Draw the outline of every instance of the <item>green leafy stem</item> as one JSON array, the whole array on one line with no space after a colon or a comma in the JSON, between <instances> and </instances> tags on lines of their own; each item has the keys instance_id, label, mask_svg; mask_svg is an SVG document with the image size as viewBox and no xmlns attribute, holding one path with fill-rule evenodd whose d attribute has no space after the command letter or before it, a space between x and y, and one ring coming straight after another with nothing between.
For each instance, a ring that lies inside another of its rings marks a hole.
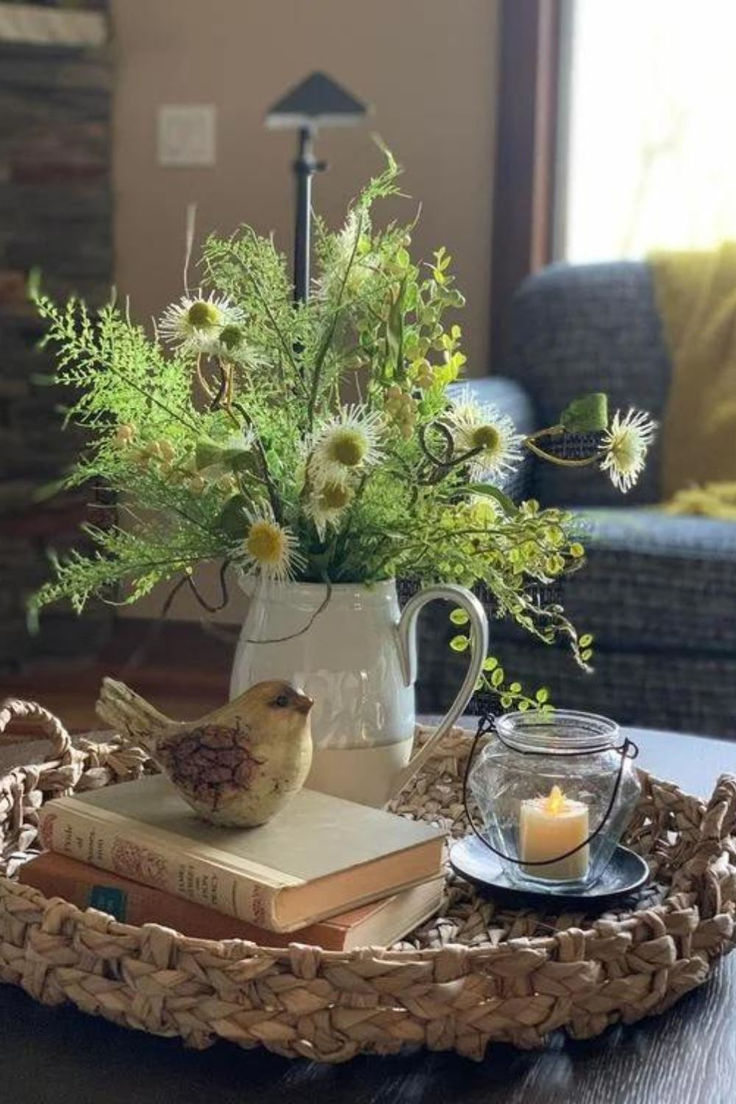
<instances>
[{"instance_id":1,"label":"green leafy stem","mask_svg":"<svg viewBox=\"0 0 736 1104\"><path fill-rule=\"evenodd\" d=\"M542 714L552 713L554 707L551 702L548 688L543 686L530 693L526 692L522 684L517 680L508 681L506 673L497 657L490 655L484 660L482 673L475 687L476 692L491 694L497 698L501 707L507 710L514 709L524 712L534 709ZM583 634L577 642L582 660L586 663L592 658L593 634ZM457 653L463 653L472 646L469 636L460 632L450 639L450 648ZM469 618L466 610L457 607L450 614L450 622L457 627L462 627L468 624Z\"/></svg>"}]
</instances>

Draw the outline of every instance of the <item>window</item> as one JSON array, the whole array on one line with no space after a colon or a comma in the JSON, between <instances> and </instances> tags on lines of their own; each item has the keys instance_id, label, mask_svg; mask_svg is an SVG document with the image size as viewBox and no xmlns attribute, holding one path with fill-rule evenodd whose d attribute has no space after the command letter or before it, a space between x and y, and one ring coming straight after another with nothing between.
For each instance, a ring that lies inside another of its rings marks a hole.
<instances>
[{"instance_id":1,"label":"window","mask_svg":"<svg viewBox=\"0 0 736 1104\"><path fill-rule=\"evenodd\" d=\"M734 44L736 40L736 0L571 0L565 37L568 68L564 52L560 65L569 71L565 136L560 167L565 184L558 189L556 255L573 262L644 257L652 248L707 248L736 235L736 142L734 138Z\"/></svg>"}]
</instances>

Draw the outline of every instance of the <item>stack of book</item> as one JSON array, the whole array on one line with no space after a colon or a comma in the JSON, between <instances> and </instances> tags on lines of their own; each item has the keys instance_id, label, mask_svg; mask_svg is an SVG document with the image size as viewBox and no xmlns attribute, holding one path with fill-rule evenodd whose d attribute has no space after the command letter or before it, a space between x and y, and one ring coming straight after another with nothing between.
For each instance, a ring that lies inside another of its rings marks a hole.
<instances>
[{"instance_id":1,"label":"stack of book","mask_svg":"<svg viewBox=\"0 0 736 1104\"><path fill-rule=\"evenodd\" d=\"M285 946L292 942L315 944L331 950L349 950L357 946L392 944L438 911L442 896L443 833L431 826L311 790L303 790L269 823L254 829L225 829L198 820L165 777L157 775L48 802L41 811L39 836L45 851L22 866L18 879L52 897L61 897L81 908L94 907L130 924L157 923L197 938L249 940L264 946Z\"/></svg>"}]
</instances>

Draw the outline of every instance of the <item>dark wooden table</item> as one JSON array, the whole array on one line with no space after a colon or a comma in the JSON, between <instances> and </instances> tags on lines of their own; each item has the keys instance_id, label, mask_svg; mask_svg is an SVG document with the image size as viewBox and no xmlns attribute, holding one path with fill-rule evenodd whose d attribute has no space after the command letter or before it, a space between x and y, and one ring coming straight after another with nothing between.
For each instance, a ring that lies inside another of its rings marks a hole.
<instances>
[{"instance_id":1,"label":"dark wooden table","mask_svg":"<svg viewBox=\"0 0 736 1104\"><path fill-rule=\"evenodd\" d=\"M491 1046L484 1061L477 1064L453 1055L422 1052L393 1058L359 1058L343 1066L329 1067L303 1061L290 1062L261 1051L244 1052L223 1042L204 1052L186 1051L177 1040L160 1039L119 1028L69 1008L49 1009L36 1004L18 988L0 985L0 1100L17 1104L279 1104L313 1100L322 1104L450 1104L454 1101L514 1104L732 1104L736 1101L736 953L723 961L712 979L665 1014L630 1027L615 1026L596 1039L578 1043L557 1033L544 1051L522 1052L505 1045ZM641 764L659 776L669 778L691 792L708 795L718 774L736 771L736 743L670 733L632 732L641 749Z\"/></svg>"}]
</instances>

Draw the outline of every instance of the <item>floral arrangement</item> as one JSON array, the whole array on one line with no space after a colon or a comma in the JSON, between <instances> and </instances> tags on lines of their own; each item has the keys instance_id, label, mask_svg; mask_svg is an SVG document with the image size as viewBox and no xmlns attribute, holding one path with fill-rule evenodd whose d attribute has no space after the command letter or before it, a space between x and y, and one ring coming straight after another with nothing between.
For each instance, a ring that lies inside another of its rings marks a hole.
<instances>
[{"instance_id":1,"label":"floral arrangement","mask_svg":"<svg viewBox=\"0 0 736 1104\"><path fill-rule=\"evenodd\" d=\"M62 484L72 488L96 479L121 494L118 525L85 528L95 551L55 561L56 576L32 598L32 611L64 598L80 612L91 595L132 603L165 579L198 590L193 571L203 561L220 560L222 589L230 564L272 581L372 582L394 576L486 585L502 614L549 642L564 634L581 664L590 659L590 637L580 637L558 604L543 602L541 588L581 565L584 555L568 514L527 501L515 505L502 487L528 450L558 464L598 464L625 491L643 468L654 425L643 413L615 414L609 424L605 395L584 396L562 412L558 424L523 439L506 415L477 401L469 387L450 390L464 368L460 326L445 317L465 303L450 273L451 257L441 248L427 265L414 262L409 251L414 223L374 226L375 201L398 193L398 168L389 154L386 167L351 204L344 227L334 233L317 220L314 282L309 302L294 304L287 265L272 241L246 226L229 238L209 237L201 261L202 290L189 290L164 312L150 337L114 301L94 315L79 300L60 307L36 291L37 307L48 324L46 340L58 350L57 381L72 390L67 420L85 427L88 445ZM600 431L600 446L584 460L564 460L545 451L545 441L566 433ZM518 684L504 685L504 671L489 659L488 681L511 701L527 702ZM461 633L452 644L460 651L468 642Z\"/></svg>"}]
</instances>

